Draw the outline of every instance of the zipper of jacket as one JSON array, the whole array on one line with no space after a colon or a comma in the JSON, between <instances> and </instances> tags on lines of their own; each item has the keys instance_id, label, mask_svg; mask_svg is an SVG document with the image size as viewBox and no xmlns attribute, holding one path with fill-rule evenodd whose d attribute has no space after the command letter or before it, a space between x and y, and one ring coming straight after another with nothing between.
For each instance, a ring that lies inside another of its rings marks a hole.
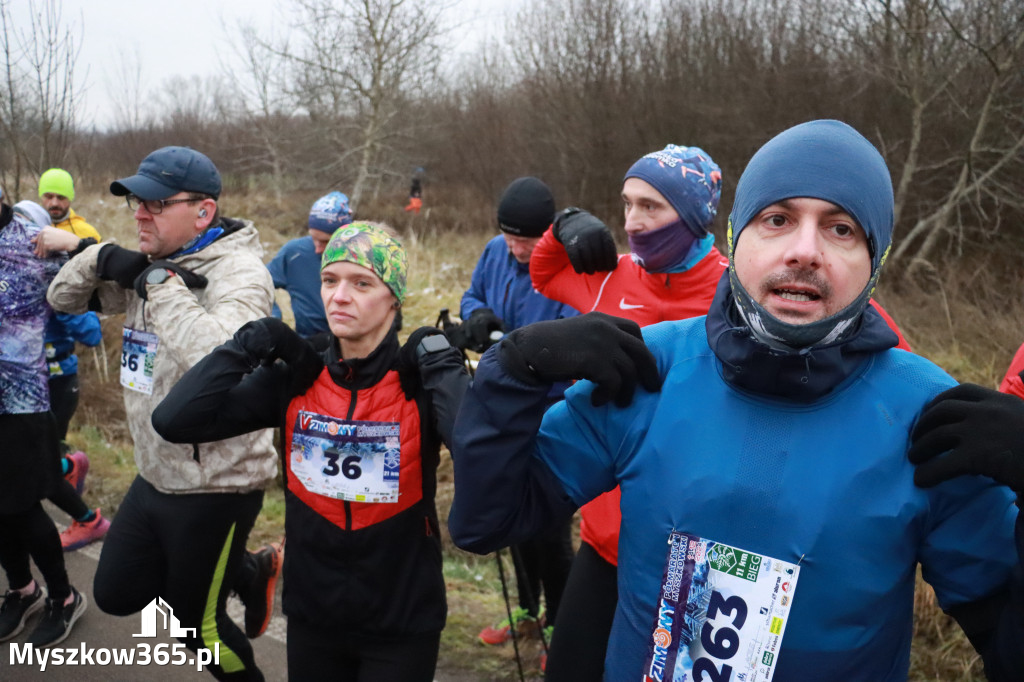
<instances>
[{"instance_id":1,"label":"zipper of jacket","mask_svg":"<svg viewBox=\"0 0 1024 682\"><path fill-rule=\"evenodd\" d=\"M349 531L352 530L352 513L351 502L346 500L343 503L345 514L345 530ZM354 413L358 396L358 391L355 389L351 389L351 399L348 411L347 412L346 419L351 420Z\"/></svg>"}]
</instances>

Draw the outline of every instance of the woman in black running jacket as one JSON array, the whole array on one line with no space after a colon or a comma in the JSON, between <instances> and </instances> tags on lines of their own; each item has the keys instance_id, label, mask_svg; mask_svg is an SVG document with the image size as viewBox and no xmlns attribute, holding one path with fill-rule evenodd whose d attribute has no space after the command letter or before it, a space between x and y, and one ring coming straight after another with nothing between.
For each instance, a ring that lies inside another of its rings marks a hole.
<instances>
[{"instance_id":1,"label":"woman in black running jacket","mask_svg":"<svg viewBox=\"0 0 1024 682\"><path fill-rule=\"evenodd\" d=\"M284 456L287 549L284 567L283 610L288 618L287 650L290 680L417 681L432 681L446 609L438 520L434 502L440 445L449 441L457 408L470 381L459 354L436 327L419 328L402 347L398 339L407 268L404 249L382 224L356 222L333 233L321 263L322 296L331 332L306 341L277 319L269 318L249 323L185 374L152 416L155 429L173 442L207 442L262 428L281 427Z\"/></svg>"}]
</instances>

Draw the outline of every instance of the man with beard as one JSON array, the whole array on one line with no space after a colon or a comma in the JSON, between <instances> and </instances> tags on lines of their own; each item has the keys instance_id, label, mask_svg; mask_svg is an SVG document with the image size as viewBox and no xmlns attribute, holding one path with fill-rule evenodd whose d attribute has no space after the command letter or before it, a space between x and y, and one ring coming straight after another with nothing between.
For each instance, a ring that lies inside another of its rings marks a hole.
<instances>
[{"instance_id":1,"label":"man with beard","mask_svg":"<svg viewBox=\"0 0 1024 682\"><path fill-rule=\"evenodd\" d=\"M90 238L99 243L100 236L96 229L70 207L75 197L73 178L68 171L58 168L52 168L40 175L38 191L43 206L50 216L51 223L55 227L66 231L82 239Z\"/></svg>"}]
</instances>

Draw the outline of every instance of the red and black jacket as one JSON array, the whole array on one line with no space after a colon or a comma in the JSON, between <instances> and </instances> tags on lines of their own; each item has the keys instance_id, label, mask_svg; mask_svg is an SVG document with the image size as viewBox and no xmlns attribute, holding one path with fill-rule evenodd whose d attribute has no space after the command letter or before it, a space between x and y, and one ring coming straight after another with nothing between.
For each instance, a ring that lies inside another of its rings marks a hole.
<instances>
[{"instance_id":1,"label":"red and black jacket","mask_svg":"<svg viewBox=\"0 0 1024 682\"><path fill-rule=\"evenodd\" d=\"M283 364L254 367L248 355L234 339L219 347L189 371L154 413L154 425L165 439L190 442L223 438L229 434L280 426L285 459L287 547L284 570L283 606L286 616L346 633L385 636L439 632L445 625L446 605L438 520L434 502L440 445L449 441L456 412L470 380L456 349L425 355L415 367L401 367L396 325L376 350L366 358L349 361L341 359L336 339L321 336L323 369L313 386L298 396L288 389L293 371ZM300 410L345 421L397 422L401 427L401 456L398 503L349 502L308 491L292 472L290 457L294 426Z\"/></svg>"}]
</instances>

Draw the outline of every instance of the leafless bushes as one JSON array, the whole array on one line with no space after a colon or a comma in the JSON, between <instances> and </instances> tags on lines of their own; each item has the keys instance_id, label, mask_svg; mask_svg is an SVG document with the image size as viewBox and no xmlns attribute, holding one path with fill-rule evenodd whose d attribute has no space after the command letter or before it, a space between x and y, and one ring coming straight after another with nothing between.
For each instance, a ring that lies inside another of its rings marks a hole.
<instances>
[{"instance_id":1,"label":"leafless bushes","mask_svg":"<svg viewBox=\"0 0 1024 682\"><path fill-rule=\"evenodd\" d=\"M38 174L50 167L62 164L68 159L76 114L74 72L80 44L77 33L63 25L59 3L55 0L29 0L29 21L27 25L15 26L10 11L9 2L0 0L0 165L0 176L9 193L20 199L23 174Z\"/></svg>"},{"instance_id":2,"label":"leafless bushes","mask_svg":"<svg viewBox=\"0 0 1024 682\"><path fill-rule=\"evenodd\" d=\"M895 179L897 229L890 273L904 273L925 263L943 269L945 260L966 255L987 260L1024 247L1024 7L1016 0L527 0L500 39L480 46L460 68L445 50L446 30L438 5L407 0L292 0L275 37L239 27L230 42L239 52L222 80L164 83L164 95L144 117L129 105L117 130L48 144L47 149L92 149L90 175L112 176L126 171L157 144L192 144L212 154L232 188L264 191L280 201L293 192L340 188L356 199L382 200L403 195L413 168L425 167L426 206L443 194L489 205L508 181L527 172L545 178L561 205L582 204L611 221L617 221L620 178L632 160L669 142L698 145L710 152L725 172L724 214L730 205L732 188L753 150L782 128L812 118L839 117L861 130L882 149ZM16 91L27 83L9 79L0 102L7 145L0 150L9 182L36 168L23 153L46 127L26 112L45 109L59 132L73 124L70 92L64 109L37 106ZM74 40L52 32L36 36L73 54ZM7 48L18 44L7 25Z\"/></svg>"}]
</instances>

